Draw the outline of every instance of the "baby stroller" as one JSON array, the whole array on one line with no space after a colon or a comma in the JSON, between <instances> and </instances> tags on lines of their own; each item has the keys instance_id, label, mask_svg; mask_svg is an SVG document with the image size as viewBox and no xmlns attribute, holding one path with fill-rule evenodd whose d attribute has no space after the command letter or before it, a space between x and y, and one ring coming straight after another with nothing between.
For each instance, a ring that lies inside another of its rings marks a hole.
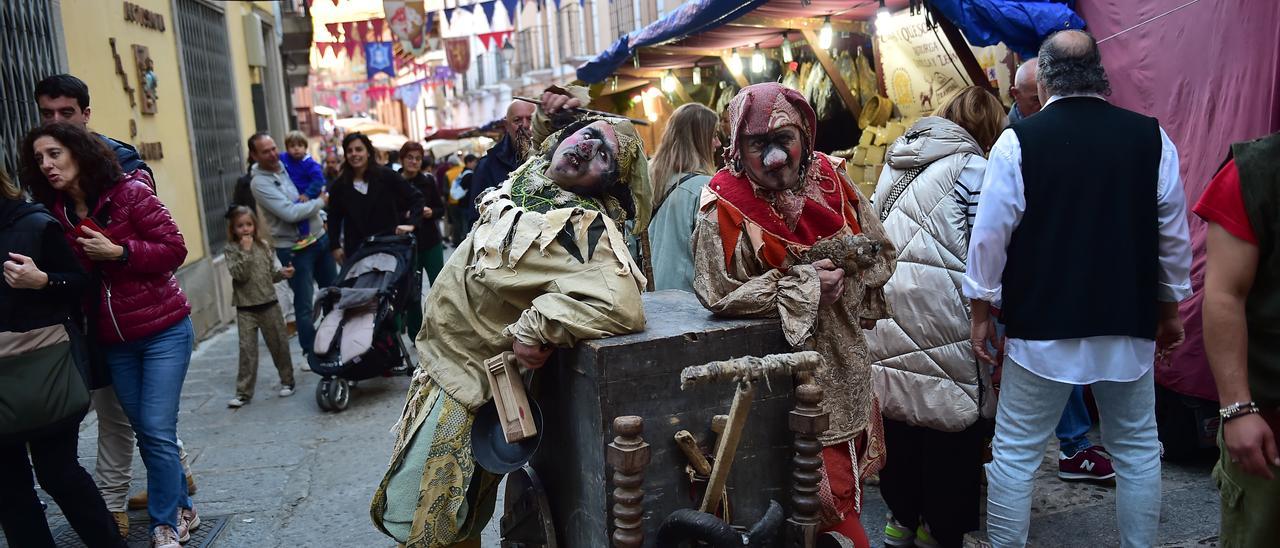
<instances>
[{"instance_id":1,"label":"baby stroller","mask_svg":"<svg viewBox=\"0 0 1280 548\"><path fill-rule=\"evenodd\" d=\"M398 318L410 306L419 306L421 290L421 274L413 269L414 235L378 236L369 238L344 264L336 285L319 291L315 305L319 318L314 347L317 362L311 369L323 377L317 387L316 400L321 409L327 411L343 411L349 403L350 389L356 381L412 371L413 363L399 332Z\"/></svg>"}]
</instances>

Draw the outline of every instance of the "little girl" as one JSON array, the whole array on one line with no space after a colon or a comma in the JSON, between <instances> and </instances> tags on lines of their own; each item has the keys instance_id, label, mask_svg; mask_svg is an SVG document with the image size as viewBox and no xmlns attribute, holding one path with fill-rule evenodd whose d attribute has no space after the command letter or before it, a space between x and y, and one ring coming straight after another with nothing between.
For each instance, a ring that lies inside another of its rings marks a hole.
<instances>
[{"instance_id":1,"label":"little girl","mask_svg":"<svg viewBox=\"0 0 1280 548\"><path fill-rule=\"evenodd\" d=\"M228 407L239 408L252 400L257 375L258 355L257 331L261 330L279 375L282 387L279 393L281 397L291 396L294 391L294 377L283 314L277 300L274 283L292 277L294 270L293 266L282 267L271 247L258 230L257 216L252 209L237 204L228 210L228 242L224 252L227 266L233 281L233 305L236 309L239 340L239 367L236 386L236 397L228 401Z\"/></svg>"}]
</instances>

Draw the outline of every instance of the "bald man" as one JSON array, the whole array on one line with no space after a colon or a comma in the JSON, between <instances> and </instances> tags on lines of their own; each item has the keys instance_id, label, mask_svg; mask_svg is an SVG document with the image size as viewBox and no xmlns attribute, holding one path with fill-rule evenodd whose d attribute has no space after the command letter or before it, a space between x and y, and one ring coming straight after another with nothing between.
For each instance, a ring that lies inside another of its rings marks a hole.
<instances>
[{"instance_id":1,"label":"bald man","mask_svg":"<svg viewBox=\"0 0 1280 548\"><path fill-rule=\"evenodd\" d=\"M1008 115L1010 125L1041 111L1041 103L1038 95L1036 79L1038 59L1033 57L1020 65L1016 71L1013 86L1009 89L1015 103Z\"/></svg>"},{"instance_id":2,"label":"bald man","mask_svg":"<svg viewBox=\"0 0 1280 548\"><path fill-rule=\"evenodd\" d=\"M510 103L503 121L505 135L478 164L466 199L465 210L469 225L474 224L478 215L474 202L487 190L498 186L508 178L509 173L524 162L527 158L531 140L531 123L537 105L524 101L515 100Z\"/></svg>"}]
</instances>

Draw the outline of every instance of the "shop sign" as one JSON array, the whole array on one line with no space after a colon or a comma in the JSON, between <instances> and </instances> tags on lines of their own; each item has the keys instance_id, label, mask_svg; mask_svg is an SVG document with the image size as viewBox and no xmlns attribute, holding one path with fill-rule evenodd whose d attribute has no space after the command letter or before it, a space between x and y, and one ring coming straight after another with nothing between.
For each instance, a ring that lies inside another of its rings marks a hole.
<instances>
[{"instance_id":1,"label":"shop sign","mask_svg":"<svg viewBox=\"0 0 1280 548\"><path fill-rule=\"evenodd\" d=\"M130 2L123 3L125 21L137 24L143 27L161 32L166 30L164 18L161 14L148 10Z\"/></svg>"},{"instance_id":2,"label":"shop sign","mask_svg":"<svg viewBox=\"0 0 1280 548\"><path fill-rule=\"evenodd\" d=\"M905 118L910 119L930 115L949 95L972 84L941 29L930 28L923 13L912 16L906 9L893 15L885 29L877 36L882 71L888 96ZM972 49L991 85L999 89L1002 98L1008 97L1007 92L1014 67L1014 55L1002 44Z\"/></svg>"}]
</instances>

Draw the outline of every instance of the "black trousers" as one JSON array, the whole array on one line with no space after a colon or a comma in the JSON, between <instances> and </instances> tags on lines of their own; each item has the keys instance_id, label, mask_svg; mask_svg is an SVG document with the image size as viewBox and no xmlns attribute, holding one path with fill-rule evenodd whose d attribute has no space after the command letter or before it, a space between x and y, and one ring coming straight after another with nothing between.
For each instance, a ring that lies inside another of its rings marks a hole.
<instances>
[{"instance_id":1,"label":"black trousers","mask_svg":"<svg viewBox=\"0 0 1280 548\"><path fill-rule=\"evenodd\" d=\"M983 447L983 434L987 429L982 421L960 432L945 432L884 418L884 431L887 459L886 465L880 473L880 492L894 518L905 527L915 530L922 520L928 525L932 535L942 547L960 547L967 532L979 529Z\"/></svg>"},{"instance_id":2,"label":"black trousers","mask_svg":"<svg viewBox=\"0 0 1280 548\"><path fill-rule=\"evenodd\" d=\"M55 544L34 487L32 467L42 487L55 501L85 545L91 548L103 547L122 548L126 545L91 476L80 465L77 458L79 420L73 420L22 441L6 441L0 444L0 523L9 545L14 547L53 548Z\"/></svg>"}]
</instances>

